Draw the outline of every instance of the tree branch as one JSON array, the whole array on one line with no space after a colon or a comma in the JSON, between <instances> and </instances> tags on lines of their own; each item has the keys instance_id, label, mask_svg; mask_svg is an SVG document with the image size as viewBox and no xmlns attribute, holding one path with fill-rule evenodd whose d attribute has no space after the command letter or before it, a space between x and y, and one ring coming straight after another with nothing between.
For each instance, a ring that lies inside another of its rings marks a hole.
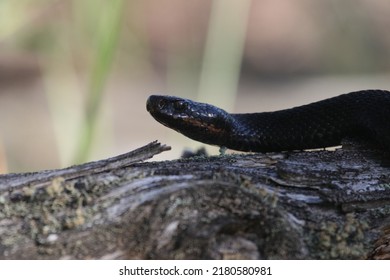
<instances>
[{"instance_id":1,"label":"tree branch","mask_svg":"<svg viewBox=\"0 0 390 280\"><path fill-rule=\"evenodd\" d=\"M132 152L113 158L58 170L24 174L11 174L0 176L0 257L6 259L246 259L339 259L390 258L390 168L381 152L361 149L340 149L333 151L294 152L262 154L241 154L212 157L203 157L157 162L140 162L171 148L154 142Z\"/></svg>"}]
</instances>

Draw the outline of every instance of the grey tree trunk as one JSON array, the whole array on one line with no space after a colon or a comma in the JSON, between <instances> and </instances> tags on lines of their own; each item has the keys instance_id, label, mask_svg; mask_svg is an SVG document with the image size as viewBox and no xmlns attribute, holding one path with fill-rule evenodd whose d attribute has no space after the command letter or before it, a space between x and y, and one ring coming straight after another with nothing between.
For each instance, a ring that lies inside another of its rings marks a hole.
<instances>
[{"instance_id":1,"label":"grey tree trunk","mask_svg":"<svg viewBox=\"0 0 390 280\"><path fill-rule=\"evenodd\" d=\"M157 162L141 162L170 148L154 142L132 152L117 157L63 169L24 174L8 174L0 177L0 257L4 259L365 259L390 259L390 164L380 152L354 148L331 151L294 152L262 154L243 154L185 159Z\"/></svg>"}]
</instances>

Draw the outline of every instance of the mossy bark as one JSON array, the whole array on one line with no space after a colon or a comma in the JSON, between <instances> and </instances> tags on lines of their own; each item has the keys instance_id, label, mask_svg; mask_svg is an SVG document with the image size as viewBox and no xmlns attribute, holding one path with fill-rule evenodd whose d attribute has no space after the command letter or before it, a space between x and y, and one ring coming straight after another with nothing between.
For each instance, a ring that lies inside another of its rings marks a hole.
<instances>
[{"instance_id":1,"label":"mossy bark","mask_svg":"<svg viewBox=\"0 0 390 280\"><path fill-rule=\"evenodd\" d=\"M292 152L263 154L241 154L211 157L203 157L157 162L141 162L170 147L154 142L130 153L109 159L85 164L64 169L25 174L9 174L0 177L0 257L4 259L341 259L390 258L390 166L381 152L361 149L340 149L333 151Z\"/></svg>"}]
</instances>

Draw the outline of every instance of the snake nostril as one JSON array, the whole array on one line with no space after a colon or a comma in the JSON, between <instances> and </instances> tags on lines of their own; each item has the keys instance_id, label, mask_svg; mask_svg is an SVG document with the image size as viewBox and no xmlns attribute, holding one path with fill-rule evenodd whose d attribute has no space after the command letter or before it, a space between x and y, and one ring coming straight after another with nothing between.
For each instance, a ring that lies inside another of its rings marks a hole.
<instances>
[{"instance_id":1,"label":"snake nostril","mask_svg":"<svg viewBox=\"0 0 390 280\"><path fill-rule=\"evenodd\" d=\"M167 103L166 101L162 99L163 100L159 100L157 104L157 105L160 110L165 108L165 107Z\"/></svg>"}]
</instances>

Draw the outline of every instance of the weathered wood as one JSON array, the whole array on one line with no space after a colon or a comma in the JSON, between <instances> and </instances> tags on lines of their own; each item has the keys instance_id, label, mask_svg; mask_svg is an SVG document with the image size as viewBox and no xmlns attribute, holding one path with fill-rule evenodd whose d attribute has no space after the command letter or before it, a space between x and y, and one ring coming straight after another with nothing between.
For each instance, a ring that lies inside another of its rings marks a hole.
<instances>
[{"instance_id":1,"label":"weathered wood","mask_svg":"<svg viewBox=\"0 0 390 280\"><path fill-rule=\"evenodd\" d=\"M63 169L26 174L11 174L0 177L0 257L4 259L256 259L339 259L390 258L390 166L380 152L361 149L340 149L333 151L294 152L262 154L242 154L212 157L203 157L157 162L140 162L170 148L154 142L144 147L119 157Z\"/></svg>"}]
</instances>

